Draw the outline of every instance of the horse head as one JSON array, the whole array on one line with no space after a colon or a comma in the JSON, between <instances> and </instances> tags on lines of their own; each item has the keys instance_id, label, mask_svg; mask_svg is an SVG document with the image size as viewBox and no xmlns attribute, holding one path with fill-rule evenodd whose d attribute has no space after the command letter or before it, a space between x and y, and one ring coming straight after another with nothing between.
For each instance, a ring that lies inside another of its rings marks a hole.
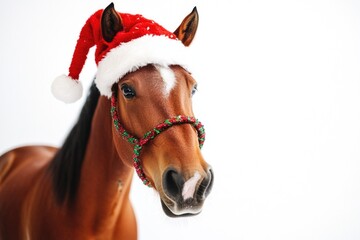
<instances>
[{"instance_id":1,"label":"horse head","mask_svg":"<svg viewBox=\"0 0 360 240\"><path fill-rule=\"evenodd\" d=\"M112 94L117 118L115 122L121 122L122 134L126 133L139 139L160 123L167 124L163 120L171 118L174 124L166 127L161 131L161 127L152 132L156 137L151 138L151 142L141 147L140 163L137 170L141 169L141 173L147 184L158 190L164 212L171 217L197 214L201 211L204 201L210 192L213 181L213 172L210 166L206 163L200 150L199 135L195 123L187 121L183 122L174 120L173 116L194 116L192 105L192 96L196 91L197 85L196 81L186 69L176 64L172 65L154 64L150 63L126 74L112 87ZM117 33L124 29L122 17L114 9L113 5L109 5L103 12L101 23L103 38L110 43ZM174 33L184 46L189 46L194 38L198 24L198 14L195 7L192 12L186 16ZM129 149L129 143L124 144L124 138L120 137L118 126L114 125L113 134L114 143L121 159L134 159L130 154L131 150L124 151L125 144ZM127 164L134 165L133 161Z\"/></svg>"}]
</instances>

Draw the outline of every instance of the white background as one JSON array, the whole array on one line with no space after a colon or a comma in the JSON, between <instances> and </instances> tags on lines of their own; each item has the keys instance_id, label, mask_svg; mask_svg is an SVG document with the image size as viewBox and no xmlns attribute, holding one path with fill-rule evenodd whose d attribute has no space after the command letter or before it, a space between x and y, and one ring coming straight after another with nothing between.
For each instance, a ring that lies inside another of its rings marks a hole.
<instances>
[{"instance_id":1,"label":"white background","mask_svg":"<svg viewBox=\"0 0 360 240\"><path fill-rule=\"evenodd\" d=\"M163 214L157 194L142 185L138 179L134 178L131 197L137 215L140 239L242 239L246 240L275 239L360 240L360 1L340 0L275 0L207 1L153 0L120 0L114 2L118 11L141 14L158 22L173 31L196 4L200 15L200 26L192 46L197 60L194 73L200 88L194 99L195 115L206 125L207 137L203 150L206 159L213 167L215 174L215 184L201 214L193 218L171 219ZM52 80L59 75L67 72L79 32L85 21L93 12L108 5L110 1L88 0L56 0L0 1L0 152L25 144L46 144L60 146L76 119L85 98L74 104L66 105L54 99L49 91ZM86 91L96 70L92 50L81 76Z\"/></svg>"}]
</instances>

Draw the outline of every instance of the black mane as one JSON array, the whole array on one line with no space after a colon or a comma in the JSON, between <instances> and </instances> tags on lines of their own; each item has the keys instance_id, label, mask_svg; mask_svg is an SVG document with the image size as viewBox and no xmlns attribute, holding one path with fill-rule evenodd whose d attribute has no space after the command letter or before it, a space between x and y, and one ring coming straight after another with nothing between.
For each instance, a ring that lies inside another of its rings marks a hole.
<instances>
[{"instance_id":1,"label":"black mane","mask_svg":"<svg viewBox=\"0 0 360 240\"><path fill-rule=\"evenodd\" d=\"M80 179L81 169L91 129L91 125L93 117L98 101L100 95L98 90L94 83L93 83L86 101L82 109L77 122L72 129L64 142L63 146L58 151L50 164L50 171L52 175L53 185L55 194L60 204L62 204L66 200L71 204L75 198Z\"/></svg>"}]
</instances>

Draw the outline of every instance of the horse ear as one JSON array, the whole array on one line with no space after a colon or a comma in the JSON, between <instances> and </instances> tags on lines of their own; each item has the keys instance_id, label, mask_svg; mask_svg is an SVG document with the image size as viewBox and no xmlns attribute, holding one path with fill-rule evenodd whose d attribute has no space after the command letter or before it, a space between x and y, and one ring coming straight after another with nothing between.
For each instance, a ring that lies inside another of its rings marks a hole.
<instances>
[{"instance_id":1,"label":"horse ear","mask_svg":"<svg viewBox=\"0 0 360 240\"><path fill-rule=\"evenodd\" d=\"M103 39L107 42L111 42L116 34L118 32L123 30L123 26L121 17L120 16L116 11L114 8L114 4L112 2L110 5L105 8L102 14L101 23L101 27Z\"/></svg>"},{"instance_id":2,"label":"horse ear","mask_svg":"<svg viewBox=\"0 0 360 240\"><path fill-rule=\"evenodd\" d=\"M194 38L197 30L199 20L199 16L196 7L194 7L191 13L185 17L181 24L180 25L174 32L178 39L182 41L182 42L185 46L189 46Z\"/></svg>"}]
</instances>

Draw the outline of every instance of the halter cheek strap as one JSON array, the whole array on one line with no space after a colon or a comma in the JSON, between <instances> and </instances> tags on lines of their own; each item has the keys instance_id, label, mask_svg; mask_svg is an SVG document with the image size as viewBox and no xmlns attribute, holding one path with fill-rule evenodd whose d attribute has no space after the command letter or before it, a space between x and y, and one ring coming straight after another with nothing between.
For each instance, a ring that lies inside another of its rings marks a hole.
<instances>
[{"instance_id":1,"label":"halter cheek strap","mask_svg":"<svg viewBox=\"0 0 360 240\"><path fill-rule=\"evenodd\" d=\"M162 132L171 127L176 125L185 124L191 124L196 130L198 135L198 139L200 150L204 144L205 138L205 130L203 125L198 120L193 117L191 117L180 115L167 119L162 123L161 123L156 126L151 130L144 134L143 138L139 139L128 132L125 129L119 120L119 116L117 112L117 100L116 95L117 94L113 93L111 99L111 113L114 125L116 129L123 139L134 145L133 156L133 165L137 174L144 184L150 187L152 187L151 183L146 176L141 165L140 155L144 145L148 143L158 135Z\"/></svg>"}]
</instances>

